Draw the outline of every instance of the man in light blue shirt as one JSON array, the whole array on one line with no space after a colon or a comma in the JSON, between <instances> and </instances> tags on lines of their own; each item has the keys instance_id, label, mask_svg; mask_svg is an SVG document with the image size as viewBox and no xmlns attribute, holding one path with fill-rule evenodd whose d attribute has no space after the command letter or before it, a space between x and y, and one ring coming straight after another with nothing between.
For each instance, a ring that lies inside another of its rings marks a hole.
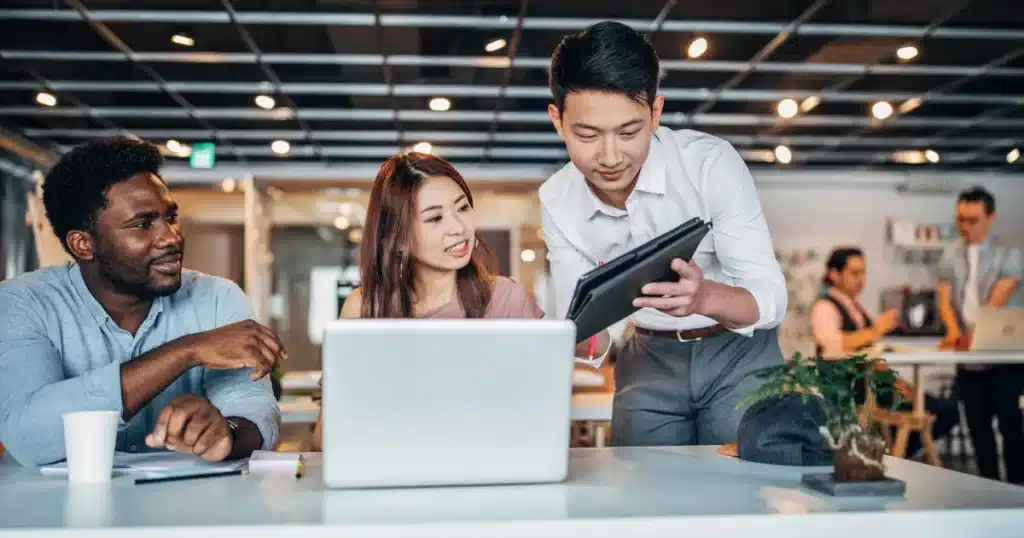
<instances>
[{"instance_id":1,"label":"man in light blue shirt","mask_svg":"<svg viewBox=\"0 0 1024 538\"><path fill-rule=\"evenodd\" d=\"M274 332L251 320L252 310L244 293L231 281L182 269L183 239L180 232L177 207L158 172L164 162L156 146L136 139L118 137L86 143L67 153L49 173L43 186L43 200L51 226L75 262L44 268L0 284L0 439L14 459L25 465L40 465L65 459L62 414L75 411L116 410L121 413L116 450L131 452L172 450L214 461L246 457L258 449L272 449L277 440L281 416L266 375L285 354Z\"/></svg>"}]
</instances>

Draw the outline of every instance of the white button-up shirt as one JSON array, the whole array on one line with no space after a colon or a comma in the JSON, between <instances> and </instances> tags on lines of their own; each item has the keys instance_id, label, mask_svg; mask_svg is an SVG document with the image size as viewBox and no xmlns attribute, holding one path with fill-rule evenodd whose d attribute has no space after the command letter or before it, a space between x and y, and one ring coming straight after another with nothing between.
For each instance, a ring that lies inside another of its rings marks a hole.
<instances>
[{"instance_id":1,"label":"white button-up shirt","mask_svg":"<svg viewBox=\"0 0 1024 538\"><path fill-rule=\"evenodd\" d=\"M771 239L752 177L741 156L728 142L707 134L691 130L675 131L662 127L655 132L648 157L642 168L634 190L627 199L625 211L602 203L591 190L582 173L569 162L540 187L543 232L548 252L558 318L565 317L577 281L582 274L674 228L695 216L712 223L711 230L699 246L694 258L707 279L746 289L755 297L760 316L755 324L733 331L748 336L755 330L776 327L784 318L787 306L787 288L781 268L775 256ZM715 325L715 320L699 315L678 318L647 307L632 315L636 326L654 330L687 330Z\"/></svg>"}]
</instances>

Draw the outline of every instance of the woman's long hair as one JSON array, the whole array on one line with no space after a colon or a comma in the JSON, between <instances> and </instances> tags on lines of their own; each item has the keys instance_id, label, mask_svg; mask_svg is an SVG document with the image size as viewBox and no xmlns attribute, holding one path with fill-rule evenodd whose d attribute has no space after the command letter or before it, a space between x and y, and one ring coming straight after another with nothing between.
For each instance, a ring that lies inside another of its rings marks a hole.
<instances>
[{"instance_id":1,"label":"woman's long hair","mask_svg":"<svg viewBox=\"0 0 1024 538\"><path fill-rule=\"evenodd\" d=\"M426 179L432 177L447 177L453 180L465 194L470 205L474 204L472 195L464 179L450 163L439 157L414 152L390 157L379 169L370 196L360 254L361 291L362 295L361 318L408 318L413 316L413 287L416 267L411 254L413 246L412 224L416 209L416 194ZM468 318L482 318L491 298L489 263L490 254L483 242L476 236L470 263L457 271L457 291L458 299Z\"/></svg>"}]
</instances>

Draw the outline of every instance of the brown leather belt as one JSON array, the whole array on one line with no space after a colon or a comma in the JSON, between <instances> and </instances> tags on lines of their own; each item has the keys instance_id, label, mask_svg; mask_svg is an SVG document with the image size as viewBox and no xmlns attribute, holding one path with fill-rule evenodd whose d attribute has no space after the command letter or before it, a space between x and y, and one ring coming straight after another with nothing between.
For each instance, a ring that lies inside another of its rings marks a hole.
<instances>
[{"instance_id":1,"label":"brown leather belt","mask_svg":"<svg viewBox=\"0 0 1024 538\"><path fill-rule=\"evenodd\" d=\"M728 332L727 328L720 324L716 324L711 326L702 328L687 330L676 331L670 330L653 330L640 327L635 327L635 332L638 334L662 338L672 338L681 341L696 340L709 337Z\"/></svg>"}]
</instances>

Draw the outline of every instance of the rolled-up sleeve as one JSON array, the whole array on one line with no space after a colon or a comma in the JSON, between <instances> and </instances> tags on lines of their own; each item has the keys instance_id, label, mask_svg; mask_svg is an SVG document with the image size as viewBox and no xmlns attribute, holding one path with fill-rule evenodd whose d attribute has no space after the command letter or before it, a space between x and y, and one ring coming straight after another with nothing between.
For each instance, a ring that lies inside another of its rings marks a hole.
<instances>
[{"instance_id":1,"label":"rolled-up sleeve","mask_svg":"<svg viewBox=\"0 0 1024 538\"><path fill-rule=\"evenodd\" d=\"M1021 250L1015 247L1008 249L1007 254L999 269L999 279L1012 279L1019 282L1024 274L1024 256L1022 256Z\"/></svg>"},{"instance_id":2,"label":"rolled-up sleeve","mask_svg":"<svg viewBox=\"0 0 1024 538\"><path fill-rule=\"evenodd\" d=\"M251 368L230 370L205 370L203 374L204 394L224 417L234 416L246 419L256 425L262 436L262 450L272 450L278 441L281 417L279 407L273 393L268 375L256 381L250 380ZM254 313L247 297L237 285L228 281L217 281L221 284L217 291L216 318L218 327L253 318Z\"/></svg>"},{"instance_id":3,"label":"rolled-up sleeve","mask_svg":"<svg viewBox=\"0 0 1024 538\"><path fill-rule=\"evenodd\" d=\"M752 176L739 153L729 144L723 142L717 155L709 161L703 186L707 196L708 211L713 225L711 233L713 238L715 251L724 272L736 285L749 291L757 303L759 318L754 324L733 331L748 336L755 330L776 327L784 320L787 308L788 296L784 275L776 258L772 241Z\"/></svg>"},{"instance_id":4,"label":"rolled-up sleeve","mask_svg":"<svg viewBox=\"0 0 1024 538\"><path fill-rule=\"evenodd\" d=\"M0 440L14 459L23 465L41 465L63 460L65 456L63 415L70 412L108 410L123 413L120 370L120 363L114 362L72 378L66 378L62 358L48 337L40 307L36 302L10 291L0 290L0 405ZM126 425L122 417L118 426L123 429Z\"/></svg>"}]
</instances>

